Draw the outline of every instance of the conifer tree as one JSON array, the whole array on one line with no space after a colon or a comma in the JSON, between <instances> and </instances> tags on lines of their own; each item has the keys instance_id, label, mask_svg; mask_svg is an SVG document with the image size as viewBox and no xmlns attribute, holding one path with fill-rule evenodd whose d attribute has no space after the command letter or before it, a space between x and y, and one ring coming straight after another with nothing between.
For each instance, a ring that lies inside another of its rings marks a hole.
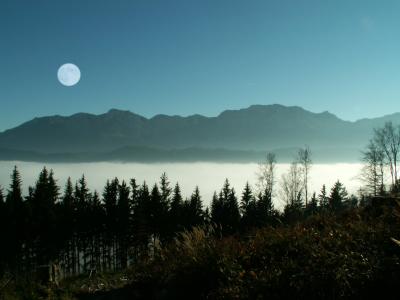
<instances>
[{"instance_id":1,"label":"conifer tree","mask_svg":"<svg viewBox=\"0 0 400 300\"><path fill-rule=\"evenodd\" d=\"M90 225L88 233L88 254L87 252L88 259L86 269L91 272L96 270L101 269L101 261L102 253L101 249L102 245L102 238L104 231L104 224L105 214L104 209L97 191L94 191L92 195L90 196L88 206L87 216L90 221Z\"/></svg>"},{"instance_id":2,"label":"conifer tree","mask_svg":"<svg viewBox=\"0 0 400 300\"><path fill-rule=\"evenodd\" d=\"M322 210L326 210L328 208L329 204L329 198L328 198L325 184L324 184L321 189L321 191L319 195L318 194L319 204Z\"/></svg>"},{"instance_id":3,"label":"conifer tree","mask_svg":"<svg viewBox=\"0 0 400 300\"><path fill-rule=\"evenodd\" d=\"M64 210L68 211L72 211L75 210L75 205L74 191L71 179L72 178L68 177L65 187L64 192L62 199L62 203L64 207Z\"/></svg>"},{"instance_id":4,"label":"conifer tree","mask_svg":"<svg viewBox=\"0 0 400 300\"><path fill-rule=\"evenodd\" d=\"M68 177L61 200L61 207L62 213L60 213L61 221L62 226L60 231L62 236L65 238L65 248L64 254L66 267L66 271L67 275L76 274L76 267L77 259L76 255L77 239L78 239L77 234L77 213L78 207L77 207L74 195L74 190L71 179L72 178Z\"/></svg>"},{"instance_id":5,"label":"conifer tree","mask_svg":"<svg viewBox=\"0 0 400 300\"><path fill-rule=\"evenodd\" d=\"M292 204L292 208L299 211L303 209L304 208L304 204L302 191L299 191L297 194L297 195Z\"/></svg>"},{"instance_id":6,"label":"conifer tree","mask_svg":"<svg viewBox=\"0 0 400 300\"><path fill-rule=\"evenodd\" d=\"M170 203L170 197L172 190L170 187L170 183L168 179L167 175L165 172L161 175L160 179L160 183L161 199L167 209L169 209Z\"/></svg>"},{"instance_id":7,"label":"conifer tree","mask_svg":"<svg viewBox=\"0 0 400 300\"><path fill-rule=\"evenodd\" d=\"M266 188L264 192L265 193L261 193L257 202L257 220L259 225L264 226L270 224L275 211L274 210L274 206L272 200L271 194L268 188Z\"/></svg>"},{"instance_id":8,"label":"conifer tree","mask_svg":"<svg viewBox=\"0 0 400 300\"><path fill-rule=\"evenodd\" d=\"M123 231L127 231L129 227L129 221L131 212L130 201L130 189L127 185L125 181L122 181L121 185L119 185L118 190L119 188L118 195L117 211L118 219L117 217L118 223L118 230L119 232Z\"/></svg>"},{"instance_id":9,"label":"conifer tree","mask_svg":"<svg viewBox=\"0 0 400 300\"><path fill-rule=\"evenodd\" d=\"M20 174L16 166L15 166L12 173L11 177L11 181L10 185L6 199L6 203L10 212L15 212L19 210L22 207L23 203L22 190L21 186L22 182Z\"/></svg>"},{"instance_id":10,"label":"conifer tree","mask_svg":"<svg viewBox=\"0 0 400 300\"><path fill-rule=\"evenodd\" d=\"M89 206L89 202L91 197L87 184L86 179L83 174L82 176L75 185L74 196L76 200L77 206L77 244L77 264L76 268L78 273L83 272L87 272L87 252L89 244L88 233L90 229L90 220L88 217Z\"/></svg>"},{"instance_id":11,"label":"conifer tree","mask_svg":"<svg viewBox=\"0 0 400 300\"><path fill-rule=\"evenodd\" d=\"M223 233L229 234L234 232L238 227L240 220L240 215L238 202L233 188L231 189L228 179L226 179L222 189L219 194L219 197L217 198L215 193L212 202L212 211L211 213L212 217L212 221L222 226Z\"/></svg>"},{"instance_id":12,"label":"conifer tree","mask_svg":"<svg viewBox=\"0 0 400 300\"><path fill-rule=\"evenodd\" d=\"M75 187L75 197L78 202L79 205L86 203L90 196L90 193L88 188L87 185L86 179L84 175L82 175L82 176L78 181Z\"/></svg>"},{"instance_id":13,"label":"conifer tree","mask_svg":"<svg viewBox=\"0 0 400 300\"><path fill-rule=\"evenodd\" d=\"M189 205L190 211L190 216L191 226L196 226L200 225L204 223L204 219L203 204L201 199L200 192L198 186L196 186L195 190L191 196Z\"/></svg>"},{"instance_id":14,"label":"conifer tree","mask_svg":"<svg viewBox=\"0 0 400 300\"><path fill-rule=\"evenodd\" d=\"M21 184L22 182L20 174L16 166L15 166L11 175L11 182L7 193L5 207L6 205L6 211L7 217L5 221L9 228L6 232L4 240L9 241L9 246L6 252L7 261L11 269L19 270L21 266L20 265L22 254L22 247L26 232L26 213L23 201Z\"/></svg>"},{"instance_id":15,"label":"conifer tree","mask_svg":"<svg viewBox=\"0 0 400 300\"><path fill-rule=\"evenodd\" d=\"M257 223L257 206L255 197L254 197L250 186L248 182L247 182L243 191L240 203L240 210L242 215L242 219L241 219L243 228L247 228L253 226Z\"/></svg>"},{"instance_id":16,"label":"conifer tree","mask_svg":"<svg viewBox=\"0 0 400 300\"><path fill-rule=\"evenodd\" d=\"M134 211L138 205L139 191L139 186L136 182L136 179L132 178L130 181L131 197L129 207L130 205L131 219L133 216Z\"/></svg>"},{"instance_id":17,"label":"conifer tree","mask_svg":"<svg viewBox=\"0 0 400 300\"><path fill-rule=\"evenodd\" d=\"M229 194L227 201L227 224L228 230L230 233L234 233L238 228L240 223L240 215L238 202L234 189L232 188Z\"/></svg>"},{"instance_id":18,"label":"conifer tree","mask_svg":"<svg viewBox=\"0 0 400 300\"><path fill-rule=\"evenodd\" d=\"M116 269L116 262L115 257L117 245L116 246L117 222L117 208L118 196L119 182L117 178L115 178L111 181L107 180L103 193L103 199L105 211L106 241L105 254L104 254L107 266L110 269Z\"/></svg>"},{"instance_id":19,"label":"conifer tree","mask_svg":"<svg viewBox=\"0 0 400 300\"><path fill-rule=\"evenodd\" d=\"M150 214L151 212L151 202L149 190L145 181L138 190L137 204L136 205L133 212L133 223L132 225L134 234L133 238L136 249L136 256L143 254L147 254L147 250L151 232Z\"/></svg>"},{"instance_id":20,"label":"conifer tree","mask_svg":"<svg viewBox=\"0 0 400 300\"><path fill-rule=\"evenodd\" d=\"M151 226L151 232L153 236L153 241L157 240L156 239L156 238L160 238L160 232L161 234L163 224L162 219L164 211L164 202L162 201L162 197L159 189L157 184L154 184L154 185L151 192L150 199L151 200L150 205L150 209L148 212L149 223Z\"/></svg>"},{"instance_id":21,"label":"conifer tree","mask_svg":"<svg viewBox=\"0 0 400 300\"><path fill-rule=\"evenodd\" d=\"M172 190L166 173L165 172L161 175L160 180L160 186L161 202L161 206L160 215L158 216L159 230L160 237L164 240L168 239L169 237L169 230L171 219L170 221L170 216L169 212L171 203L171 196Z\"/></svg>"},{"instance_id":22,"label":"conifer tree","mask_svg":"<svg viewBox=\"0 0 400 300\"><path fill-rule=\"evenodd\" d=\"M119 248L118 255L118 268L126 268L128 260L129 233L130 225L130 214L131 216L130 207L130 189L123 180L120 186L119 184L118 202L117 207L117 232Z\"/></svg>"},{"instance_id":23,"label":"conifer tree","mask_svg":"<svg viewBox=\"0 0 400 300\"><path fill-rule=\"evenodd\" d=\"M180 187L178 183L176 183L172 195L170 208L169 213L169 226L168 224L169 232L169 236L173 236L173 234L182 230L183 230L183 199L181 193Z\"/></svg>"},{"instance_id":24,"label":"conifer tree","mask_svg":"<svg viewBox=\"0 0 400 300\"><path fill-rule=\"evenodd\" d=\"M214 192L211 204L211 221L216 224L221 224L223 217L223 208L222 197L218 197L216 192Z\"/></svg>"},{"instance_id":25,"label":"conifer tree","mask_svg":"<svg viewBox=\"0 0 400 300\"><path fill-rule=\"evenodd\" d=\"M337 181L332 188L330 193L329 202L331 210L335 212L339 211L343 208L343 204L347 199L348 195L346 190L342 183L339 181Z\"/></svg>"},{"instance_id":26,"label":"conifer tree","mask_svg":"<svg viewBox=\"0 0 400 300\"><path fill-rule=\"evenodd\" d=\"M49 201L54 204L59 200L60 193L60 189L56 182L55 178L54 177L54 173L52 169L51 169L49 174L48 185Z\"/></svg>"},{"instance_id":27,"label":"conifer tree","mask_svg":"<svg viewBox=\"0 0 400 300\"><path fill-rule=\"evenodd\" d=\"M36 242L36 250L38 253L37 257L39 258L38 263L40 265L45 264L49 264L50 261L57 256L57 252L58 244L62 242L58 238L56 223L57 225L56 204L59 194L59 188L56 184L54 177L53 171L48 172L45 167L41 172L34 188L30 205L32 212L31 220L33 224L34 235Z\"/></svg>"},{"instance_id":28,"label":"conifer tree","mask_svg":"<svg viewBox=\"0 0 400 300\"><path fill-rule=\"evenodd\" d=\"M306 209L308 215L313 215L317 213L318 211L318 201L316 195L316 193L314 192Z\"/></svg>"},{"instance_id":29,"label":"conifer tree","mask_svg":"<svg viewBox=\"0 0 400 300\"><path fill-rule=\"evenodd\" d=\"M251 188L248 182L246 182L246 184L242 194L242 197L240 203L240 210L243 217L244 217L247 215L248 215L249 208L251 205L254 199Z\"/></svg>"},{"instance_id":30,"label":"conifer tree","mask_svg":"<svg viewBox=\"0 0 400 300\"><path fill-rule=\"evenodd\" d=\"M131 248L130 254L134 254L133 255L129 255L129 258L135 258L136 254L135 255L136 251L137 242L135 228L135 213L138 207L139 199L139 188L140 188L136 181L133 177L130 181L130 188L129 209L129 215L128 236L127 241L129 244Z\"/></svg>"},{"instance_id":31,"label":"conifer tree","mask_svg":"<svg viewBox=\"0 0 400 300\"><path fill-rule=\"evenodd\" d=\"M115 235L117 228L116 229L117 219L117 208L118 198L119 186L119 182L117 178L114 178L111 182L107 179L106 185L103 192L103 198L105 209L107 221L106 222L107 228L111 235Z\"/></svg>"}]
</instances>

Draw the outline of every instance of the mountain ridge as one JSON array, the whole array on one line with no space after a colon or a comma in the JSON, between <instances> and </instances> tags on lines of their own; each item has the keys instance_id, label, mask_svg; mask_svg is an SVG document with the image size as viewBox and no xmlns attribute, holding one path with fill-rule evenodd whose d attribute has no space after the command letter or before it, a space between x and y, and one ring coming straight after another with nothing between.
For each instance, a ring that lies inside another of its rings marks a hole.
<instances>
[{"instance_id":1,"label":"mountain ridge","mask_svg":"<svg viewBox=\"0 0 400 300\"><path fill-rule=\"evenodd\" d=\"M277 106L289 109L293 108L296 109L298 108L309 113L317 115L329 115L334 117L342 121L347 122L355 123L359 121L365 120L369 120L373 119L382 118L400 113L388 114L380 117L374 118L363 118L352 121L342 119L334 114L328 111L316 112L312 112L305 109L299 106L287 106L279 104L270 104L266 105L260 104L253 104L246 108L234 109L227 109L221 112L215 116L207 116L200 114L192 114L185 116L173 114L174 115L164 114L156 114L150 117L146 117L139 114L130 110L119 109L115 108L111 108L104 113L94 114L96 113L79 112L68 115L63 115L57 114L32 118L32 119L24 122L17 126L0 131L0 135L5 132L16 128L32 121L37 120L52 118L73 118L85 116L86 117L99 117L107 115L114 114L128 113L139 117L147 120L151 120L155 118L161 117L182 118L182 119L196 117L204 118L209 119L217 118L226 112L233 112L250 110L255 108L264 107L273 107Z\"/></svg>"},{"instance_id":2,"label":"mountain ridge","mask_svg":"<svg viewBox=\"0 0 400 300\"><path fill-rule=\"evenodd\" d=\"M127 110L113 109L101 114L77 113L70 116L47 116L33 119L0 133L0 148L45 153L57 153L108 152L125 147L147 147L161 149L176 149L199 148L214 149L219 148L238 151L261 151L301 147L307 144L317 152L332 149L354 149L354 153L362 149L372 134L374 128L382 125L387 121L400 122L400 113L395 113L376 118L346 121L327 111L317 113L306 110L298 106L286 106L278 104L266 105L258 104L236 110L226 110L214 117L208 117L197 114L186 116L158 114L150 118L145 117Z\"/></svg>"}]
</instances>

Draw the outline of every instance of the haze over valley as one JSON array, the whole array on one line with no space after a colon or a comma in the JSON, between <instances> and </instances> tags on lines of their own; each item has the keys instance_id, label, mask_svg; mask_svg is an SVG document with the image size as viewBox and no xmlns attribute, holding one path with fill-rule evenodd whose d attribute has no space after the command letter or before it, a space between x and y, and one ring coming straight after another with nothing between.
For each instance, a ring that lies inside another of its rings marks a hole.
<instances>
[{"instance_id":1,"label":"haze over valley","mask_svg":"<svg viewBox=\"0 0 400 300\"><path fill-rule=\"evenodd\" d=\"M172 185L179 181L183 196L189 198L196 186L198 186L205 206L209 206L214 192L218 192L223 186L225 179L229 180L239 198L247 181L257 191L257 173L260 170L257 163L208 163L204 162L186 163L130 163L98 162L96 163L46 163L46 168L54 170L57 182L61 187L65 186L68 176L75 182L84 174L90 189L102 193L107 180L116 177L127 182L134 177L140 185L144 180L150 186L158 183L162 173L166 172ZM343 182L350 193L357 195L361 183L359 179L362 165L358 163L340 163L336 164L314 164L310 173L310 191L319 193L324 183L329 190L338 179ZM40 163L15 161L0 161L0 182L9 183L11 171L16 164L21 172L25 194L28 194L28 186L33 186L44 164ZM274 196L276 207L282 209L284 203L280 200L280 184L281 177L289 168L290 164L278 164L276 174L276 192Z\"/></svg>"}]
</instances>

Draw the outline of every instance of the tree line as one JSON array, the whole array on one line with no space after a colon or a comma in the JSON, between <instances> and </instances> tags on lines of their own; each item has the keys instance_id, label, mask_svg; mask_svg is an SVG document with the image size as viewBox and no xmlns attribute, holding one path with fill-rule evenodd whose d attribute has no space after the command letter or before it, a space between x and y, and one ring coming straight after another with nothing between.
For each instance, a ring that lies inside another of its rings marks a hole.
<instances>
[{"instance_id":1,"label":"tree line","mask_svg":"<svg viewBox=\"0 0 400 300\"><path fill-rule=\"evenodd\" d=\"M17 167L12 170L10 186L5 190L0 188L0 233L4 242L0 250L0 271L18 274L27 274L40 268L55 264L61 267L64 276L71 276L84 273L119 270L125 268L139 259L155 255L159 246L173 239L177 233L192 227L212 224L218 227L222 236L246 232L255 227L272 226L299 221L308 216L318 213L337 213L348 207L357 205L357 198L348 196L344 186L338 181L328 193L324 185L319 195L314 194L308 199L308 178L311 165L311 151L306 148L300 150L298 157L292 164L288 172L282 176L280 192L285 202L283 211L277 210L274 205L276 178L275 170L276 162L275 154L269 153L266 157L266 162L260 165L257 187L253 189L248 182L241 194L237 194L227 178L219 192L214 193L210 206L205 208L197 186L189 198L183 198L179 183L172 186L166 174L162 174L159 181L151 187L145 182L139 185L134 178L127 182L116 178L107 181L101 194L96 191L90 191L84 175L74 184L69 177L63 188L59 187L53 171L43 167L34 186L29 187L27 195L22 194L22 179Z\"/></svg>"}]
</instances>

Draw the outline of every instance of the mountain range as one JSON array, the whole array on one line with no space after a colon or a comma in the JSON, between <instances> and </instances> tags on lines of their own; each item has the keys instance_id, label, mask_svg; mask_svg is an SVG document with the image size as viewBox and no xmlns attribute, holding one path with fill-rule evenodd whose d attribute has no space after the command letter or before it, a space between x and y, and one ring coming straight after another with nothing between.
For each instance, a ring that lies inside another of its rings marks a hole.
<instances>
[{"instance_id":1,"label":"mountain range","mask_svg":"<svg viewBox=\"0 0 400 300\"><path fill-rule=\"evenodd\" d=\"M0 133L0 159L18 159L40 161L90 161L109 160L144 161L192 161L196 160L223 161L258 161L266 151L274 151L285 160L290 158L298 148L308 144L318 161L354 161L359 159L360 153L371 137L374 129L389 121L400 124L400 112L377 118L360 120L353 122L343 120L328 112L314 113L296 106L289 107L276 104L273 105L253 105L245 109L227 110L215 117L206 117L198 114L186 117L179 116L157 115L151 118L146 118L132 112L112 109L106 113L99 115L80 113L69 116L51 116L37 118Z\"/></svg>"}]
</instances>

